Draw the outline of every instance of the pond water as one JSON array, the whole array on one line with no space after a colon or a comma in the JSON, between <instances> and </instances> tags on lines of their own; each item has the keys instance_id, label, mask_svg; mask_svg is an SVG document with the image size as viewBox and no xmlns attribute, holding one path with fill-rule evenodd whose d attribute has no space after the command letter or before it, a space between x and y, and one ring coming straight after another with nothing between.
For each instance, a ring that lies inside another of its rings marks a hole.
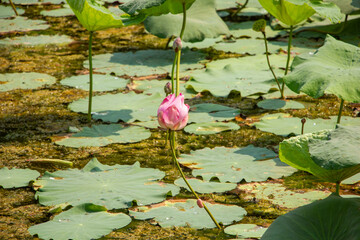
<instances>
[{"instance_id":1,"label":"pond water","mask_svg":"<svg viewBox=\"0 0 360 240\"><path fill-rule=\"evenodd\" d=\"M168 39L161 39L147 32L143 24L94 32L93 43L94 79L93 118L90 124L87 119L88 73L88 34L68 7L59 1L41 2L20 0L14 1L21 17L14 17L8 1L1 1L0 8L0 167L28 169L36 170L41 173L65 170L69 167L58 159L71 162L74 169L85 169L69 182L81 179L91 160L95 158L103 165L95 165L103 172L111 172L110 166L137 165L152 173L138 173L138 176L151 175L144 181L157 180L158 186L175 188L173 196L162 193L162 199L152 201L145 194L148 190L138 186L138 179L133 179L136 174L123 177L119 167L119 178L93 177L89 186L119 181L112 191L125 186L140 189L129 201L137 200L139 206L170 200L165 205L185 203L180 209L186 209L186 199L195 199L179 179L180 174L172 161L165 131L157 128L156 111L165 95L162 88L169 81L173 52L168 46ZM279 143L290 136L300 134L301 118L308 118L312 125L321 125L311 119L322 118L327 119L338 114L340 102L335 95L325 95L318 99L286 90L290 106L272 109L273 103L263 109L257 105L260 101L279 97L275 84L266 82L273 79L267 68L261 35L251 30L252 22L262 17L270 21L267 12L256 2L235 16L234 1L224 1L218 8L218 12L228 24L232 37L221 36L215 39L207 39L201 43L183 43L190 48L183 50L181 77L181 84L186 102L191 107L188 127L176 133L178 152L185 176L209 181L202 186L195 179L191 180L202 199L209 203L243 208L246 214L222 221L224 225L239 224L255 224L260 228L267 228L278 217L295 208L326 197L336 189L334 184L325 182L308 173L291 168L277 159ZM0 239L38 239L29 233L28 228L53 219L56 212L52 207L58 203L44 204L35 190L49 184L43 179L32 186L17 188L0 188ZM229 231L225 233L214 228L198 229L185 220L182 227L168 224L174 216L165 217L165 223L152 218L145 220L130 211L134 217L129 225L112 231L100 239L231 239L237 237ZM286 58L287 32L269 27L269 50L277 75L283 75ZM294 38L293 56L312 53L324 44L324 36L315 35L305 34ZM359 106L346 102L343 109L344 123L352 121L359 126ZM360 195L359 173L352 184L341 184L341 195ZM262 129L256 123L264 116L269 118L284 118L278 125L285 128L285 134L275 132L276 124L271 122ZM105 197L94 204L107 206L111 213L129 213L128 207L112 206ZM339 36L351 44L359 40L356 31L351 36L353 22L349 23L346 34ZM70 191L67 202L75 206L83 197L76 188L75 193ZM104 6L116 11L119 2L107 1ZM74 186L63 184L60 188L69 190ZM259 239L256 233L246 239ZM233 211L221 209L227 216ZM49 181L63 178L55 175ZM71 201L71 194L80 194ZM355 25L360 21L354 17ZM179 219L184 216L174 215Z\"/></svg>"}]
</instances>

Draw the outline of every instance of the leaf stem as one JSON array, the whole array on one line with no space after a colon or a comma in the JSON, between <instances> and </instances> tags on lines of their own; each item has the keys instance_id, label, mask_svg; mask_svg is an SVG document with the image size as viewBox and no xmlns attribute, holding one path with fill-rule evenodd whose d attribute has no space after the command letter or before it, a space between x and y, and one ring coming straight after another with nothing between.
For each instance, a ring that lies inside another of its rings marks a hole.
<instances>
[{"instance_id":1,"label":"leaf stem","mask_svg":"<svg viewBox=\"0 0 360 240\"><path fill-rule=\"evenodd\" d=\"M179 49L176 54L176 58L177 62L176 67L176 96L178 96L180 92L180 85L179 81L180 75L179 77L180 73L180 62L181 54L181 50Z\"/></svg>"},{"instance_id":2,"label":"leaf stem","mask_svg":"<svg viewBox=\"0 0 360 240\"><path fill-rule=\"evenodd\" d=\"M232 17L236 16L241 10L245 8L249 1L250 0L246 0L244 4L238 7L238 9L230 16Z\"/></svg>"},{"instance_id":3,"label":"leaf stem","mask_svg":"<svg viewBox=\"0 0 360 240\"><path fill-rule=\"evenodd\" d=\"M293 27L291 24L290 29L288 42L287 55L287 60L286 65L285 72L284 76L286 76L288 72L289 68L290 59L291 55L291 47L292 39ZM284 92L285 83L283 80L282 87L282 92Z\"/></svg>"},{"instance_id":4,"label":"leaf stem","mask_svg":"<svg viewBox=\"0 0 360 240\"><path fill-rule=\"evenodd\" d=\"M183 38L184 30L185 32L186 22L186 16L187 18L186 13L186 4L184 0L183 5L183 19L181 31L179 36L181 40Z\"/></svg>"},{"instance_id":5,"label":"leaf stem","mask_svg":"<svg viewBox=\"0 0 360 240\"><path fill-rule=\"evenodd\" d=\"M281 95L280 98L283 99L284 99L283 91L277 78L271 66L269 58L268 47L266 35L265 31L262 31L262 33L264 37L265 44L266 56L267 61L268 65L269 68L272 73L277 84Z\"/></svg>"},{"instance_id":6,"label":"leaf stem","mask_svg":"<svg viewBox=\"0 0 360 240\"><path fill-rule=\"evenodd\" d=\"M9 0L10 3L12 8L13 8L14 12L15 12L16 16L20 16L19 15L14 4L13 4L12 0Z\"/></svg>"},{"instance_id":7,"label":"leaf stem","mask_svg":"<svg viewBox=\"0 0 360 240\"><path fill-rule=\"evenodd\" d=\"M88 121L91 122L91 114L92 104L93 86L93 76L92 59L92 43L93 33L94 32L90 31L89 42L89 57L88 55L89 61L89 94L88 111Z\"/></svg>"},{"instance_id":8,"label":"leaf stem","mask_svg":"<svg viewBox=\"0 0 360 240\"><path fill-rule=\"evenodd\" d=\"M193 194L197 199L201 200L193 189L190 184L187 180L181 168L176 156L175 147L174 149L175 143L175 135L173 130L170 130L171 137L170 142L171 150L173 159L184 181ZM204 203L203 204L204 208L212 220L219 229L222 229L220 225L219 225L214 217L210 211Z\"/></svg>"},{"instance_id":9,"label":"leaf stem","mask_svg":"<svg viewBox=\"0 0 360 240\"><path fill-rule=\"evenodd\" d=\"M173 95L175 90L174 79L174 74L175 66L177 62L177 53L175 53L175 55L172 67L171 78L171 88L172 86L171 91L171 92Z\"/></svg>"},{"instance_id":10,"label":"leaf stem","mask_svg":"<svg viewBox=\"0 0 360 240\"><path fill-rule=\"evenodd\" d=\"M344 103L344 101L342 98L341 101L339 111L337 120L337 124L340 124L341 117Z\"/></svg>"}]
</instances>

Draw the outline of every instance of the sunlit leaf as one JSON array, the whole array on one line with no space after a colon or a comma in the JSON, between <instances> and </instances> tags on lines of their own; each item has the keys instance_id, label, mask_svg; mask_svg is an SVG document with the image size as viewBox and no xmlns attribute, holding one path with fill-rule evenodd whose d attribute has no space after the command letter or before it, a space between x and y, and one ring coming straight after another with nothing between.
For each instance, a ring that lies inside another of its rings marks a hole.
<instances>
[{"instance_id":1,"label":"sunlit leaf","mask_svg":"<svg viewBox=\"0 0 360 240\"><path fill-rule=\"evenodd\" d=\"M15 168L11 169L5 167L0 169L0 185L4 188L13 188L24 187L28 186L30 181L37 180L35 179L41 175L38 171L29 169L19 169Z\"/></svg>"}]
</instances>

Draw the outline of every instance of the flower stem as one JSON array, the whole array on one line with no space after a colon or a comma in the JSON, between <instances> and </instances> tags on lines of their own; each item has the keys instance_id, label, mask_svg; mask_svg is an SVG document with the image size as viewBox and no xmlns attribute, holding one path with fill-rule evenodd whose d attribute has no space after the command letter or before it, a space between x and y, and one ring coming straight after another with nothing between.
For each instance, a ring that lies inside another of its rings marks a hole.
<instances>
[{"instance_id":1,"label":"flower stem","mask_svg":"<svg viewBox=\"0 0 360 240\"><path fill-rule=\"evenodd\" d=\"M177 53L175 53L175 55L172 67L171 78L171 88L172 86L171 91L171 93L174 94L175 89L174 80L174 76L175 66L177 62Z\"/></svg>"},{"instance_id":2,"label":"flower stem","mask_svg":"<svg viewBox=\"0 0 360 240\"><path fill-rule=\"evenodd\" d=\"M176 61L177 59L176 68L176 96L178 96L180 92L180 85L179 81L180 75L179 77L180 73L180 62L181 54L181 50L179 49L176 54Z\"/></svg>"},{"instance_id":3,"label":"flower stem","mask_svg":"<svg viewBox=\"0 0 360 240\"><path fill-rule=\"evenodd\" d=\"M287 60L286 64L285 73L284 75L286 76L288 72L289 68L290 59L291 55L291 47L292 39L293 27L291 24L290 29L288 42L287 55ZM283 80L282 87L282 92L284 92L285 83Z\"/></svg>"},{"instance_id":4,"label":"flower stem","mask_svg":"<svg viewBox=\"0 0 360 240\"><path fill-rule=\"evenodd\" d=\"M230 16L232 17L236 16L238 13L242 11L242 9L244 9L248 3L249 1L250 0L246 0L244 4L238 7L238 9Z\"/></svg>"},{"instance_id":5,"label":"flower stem","mask_svg":"<svg viewBox=\"0 0 360 240\"><path fill-rule=\"evenodd\" d=\"M93 33L94 32L90 31L89 42L89 57L88 55L89 61L89 94L88 111L88 121L91 122L91 114L92 104L93 86L93 77L92 60L92 41Z\"/></svg>"},{"instance_id":6,"label":"flower stem","mask_svg":"<svg viewBox=\"0 0 360 240\"><path fill-rule=\"evenodd\" d=\"M186 4L184 0L183 5L183 19L182 26L181 30L179 38L180 37L181 40L183 38L184 30L185 32L186 22Z\"/></svg>"},{"instance_id":7,"label":"flower stem","mask_svg":"<svg viewBox=\"0 0 360 240\"><path fill-rule=\"evenodd\" d=\"M340 124L341 117L344 103L344 101L342 98L341 101L339 111L337 120L337 124Z\"/></svg>"},{"instance_id":8,"label":"flower stem","mask_svg":"<svg viewBox=\"0 0 360 240\"><path fill-rule=\"evenodd\" d=\"M13 4L12 0L9 0L10 3L12 8L13 8L14 11L17 17L19 15L14 4Z\"/></svg>"},{"instance_id":9,"label":"flower stem","mask_svg":"<svg viewBox=\"0 0 360 240\"><path fill-rule=\"evenodd\" d=\"M171 137L170 141L172 156L175 163L184 181L196 198L201 200L193 189L190 184L187 180L181 168L176 156L175 145L175 132L171 130ZM203 204L204 208L212 220L219 229L222 229L220 225L217 222L210 211L204 203Z\"/></svg>"},{"instance_id":10,"label":"flower stem","mask_svg":"<svg viewBox=\"0 0 360 240\"><path fill-rule=\"evenodd\" d=\"M277 84L281 95L280 98L283 99L284 99L283 91L277 78L271 66L269 58L268 47L266 35L265 31L263 31L262 34L263 34L265 43L266 57L268 65L269 68L272 73Z\"/></svg>"}]
</instances>

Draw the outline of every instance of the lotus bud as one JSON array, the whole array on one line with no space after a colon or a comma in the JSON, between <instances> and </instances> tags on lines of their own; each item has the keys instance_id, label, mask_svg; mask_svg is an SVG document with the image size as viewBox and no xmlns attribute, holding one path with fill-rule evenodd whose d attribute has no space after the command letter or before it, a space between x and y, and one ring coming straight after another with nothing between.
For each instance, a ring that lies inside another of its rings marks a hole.
<instances>
[{"instance_id":1,"label":"lotus bud","mask_svg":"<svg viewBox=\"0 0 360 240\"><path fill-rule=\"evenodd\" d=\"M186 125L188 121L188 119L189 105L185 104L184 103L184 96L180 93L177 97L173 94L168 95L163 101L160 106L157 113L158 122L161 128L166 129L174 130L178 130L183 129Z\"/></svg>"},{"instance_id":2,"label":"lotus bud","mask_svg":"<svg viewBox=\"0 0 360 240\"><path fill-rule=\"evenodd\" d=\"M199 208L204 208L204 206L201 199L197 199L197 204Z\"/></svg>"},{"instance_id":3,"label":"lotus bud","mask_svg":"<svg viewBox=\"0 0 360 240\"><path fill-rule=\"evenodd\" d=\"M255 21L252 27L253 30L257 32L265 32L266 22L266 20L262 19L258 19L260 20Z\"/></svg>"},{"instance_id":4,"label":"lotus bud","mask_svg":"<svg viewBox=\"0 0 360 240\"><path fill-rule=\"evenodd\" d=\"M301 118L301 123L304 124L306 123L306 119L304 117L302 120Z\"/></svg>"},{"instance_id":5,"label":"lotus bud","mask_svg":"<svg viewBox=\"0 0 360 240\"><path fill-rule=\"evenodd\" d=\"M173 48L175 51L176 52L177 52L182 49L182 42L180 37L178 37L174 40L173 44Z\"/></svg>"},{"instance_id":6,"label":"lotus bud","mask_svg":"<svg viewBox=\"0 0 360 240\"><path fill-rule=\"evenodd\" d=\"M172 90L172 87L170 82L167 82L165 86L164 87L164 91L166 95L167 95L171 94Z\"/></svg>"}]
</instances>

